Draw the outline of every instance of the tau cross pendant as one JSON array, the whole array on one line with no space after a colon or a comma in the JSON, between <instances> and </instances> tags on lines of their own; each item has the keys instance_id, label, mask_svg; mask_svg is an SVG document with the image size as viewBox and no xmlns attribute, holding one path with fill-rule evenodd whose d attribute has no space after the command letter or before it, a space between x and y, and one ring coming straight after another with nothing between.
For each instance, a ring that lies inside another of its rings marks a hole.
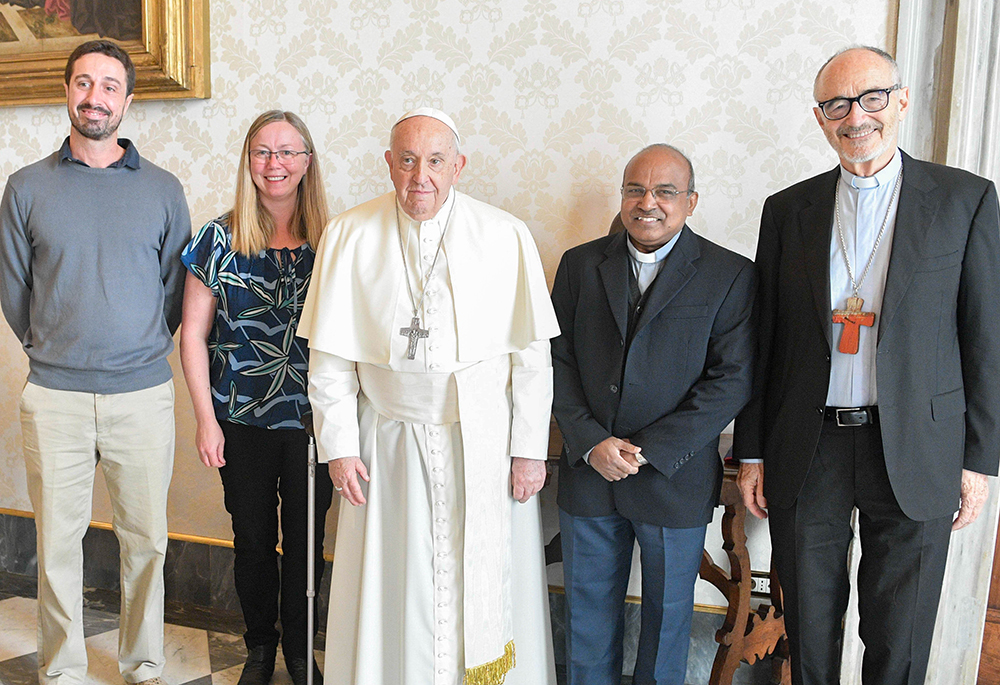
<instances>
[{"instance_id":1,"label":"tau cross pendant","mask_svg":"<svg viewBox=\"0 0 1000 685\"><path fill-rule=\"evenodd\" d=\"M862 312L863 300L859 297L849 297L847 301L847 309L833 311L832 323L840 323L844 325L839 344L837 349L844 354L857 354L859 348L860 326L872 327L876 318L874 312Z\"/></svg>"},{"instance_id":2,"label":"tau cross pendant","mask_svg":"<svg viewBox=\"0 0 1000 685\"><path fill-rule=\"evenodd\" d=\"M429 334L429 330L420 328L420 317L414 316L409 327L404 327L400 329L400 335L408 338L409 340L407 351L407 359L411 360L415 359L416 350L418 339L428 338Z\"/></svg>"}]
</instances>

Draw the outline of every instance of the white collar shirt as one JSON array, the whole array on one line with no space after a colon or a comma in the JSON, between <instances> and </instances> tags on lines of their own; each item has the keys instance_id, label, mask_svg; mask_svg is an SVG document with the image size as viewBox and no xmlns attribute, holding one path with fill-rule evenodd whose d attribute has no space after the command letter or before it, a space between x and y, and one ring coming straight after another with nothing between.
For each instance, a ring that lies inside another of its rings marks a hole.
<instances>
[{"instance_id":1,"label":"white collar shirt","mask_svg":"<svg viewBox=\"0 0 1000 685\"><path fill-rule=\"evenodd\" d=\"M643 294L656 277L662 268L665 260L679 239L680 230L668 242L653 252L649 253L640 252L633 244L630 238L626 236L626 241L632 269L637 281L640 293Z\"/></svg>"},{"instance_id":2,"label":"white collar shirt","mask_svg":"<svg viewBox=\"0 0 1000 685\"><path fill-rule=\"evenodd\" d=\"M836 407L857 407L877 404L876 367L877 337L886 277L888 270L898 205L898 193L894 193L898 177L902 170L901 153L897 150L891 161L871 177L859 177L841 167L839 180L839 212L844 241L856 282L861 279L884 220L885 228L868 273L861 285L859 295L864 301L862 311L875 313L874 326L860 326L859 346L857 354L841 353L838 348L844 325L833 323L833 342L831 356L831 370L826 405ZM845 309L853 291L836 220L833 216L833 227L829 253L831 300L833 309Z\"/></svg>"}]
</instances>

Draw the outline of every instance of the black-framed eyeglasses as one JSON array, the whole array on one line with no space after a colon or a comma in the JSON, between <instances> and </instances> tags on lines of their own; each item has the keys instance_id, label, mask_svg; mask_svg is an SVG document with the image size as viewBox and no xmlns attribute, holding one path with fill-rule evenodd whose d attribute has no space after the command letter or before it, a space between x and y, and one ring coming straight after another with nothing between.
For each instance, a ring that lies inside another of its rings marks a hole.
<instances>
[{"instance_id":1,"label":"black-framed eyeglasses","mask_svg":"<svg viewBox=\"0 0 1000 685\"><path fill-rule=\"evenodd\" d=\"M827 120L840 120L848 116L855 101L866 112L872 113L884 110L888 105L890 93L901 88L901 84L896 84L890 87L881 89L874 89L866 91L854 98L848 98L840 97L817 103Z\"/></svg>"},{"instance_id":2,"label":"black-framed eyeglasses","mask_svg":"<svg viewBox=\"0 0 1000 685\"><path fill-rule=\"evenodd\" d=\"M695 191L689 190L677 190L666 187L659 187L648 189L642 186L634 185L629 185L621 188L622 197L628 200L641 200L645 197L647 193L652 193L655 200L664 202L668 202L673 200L680 195L688 195Z\"/></svg>"},{"instance_id":3,"label":"black-framed eyeglasses","mask_svg":"<svg viewBox=\"0 0 1000 685\"><path fill-rule=\"evenodd\" d=\"M249 151L250 160L266 164L272 156L276 157L280 162L289 162L293 160L299 155L304 155L311 154L307 151L282 150L274 151L263 149L253 149Z\"/></svg>"}]
</instances>

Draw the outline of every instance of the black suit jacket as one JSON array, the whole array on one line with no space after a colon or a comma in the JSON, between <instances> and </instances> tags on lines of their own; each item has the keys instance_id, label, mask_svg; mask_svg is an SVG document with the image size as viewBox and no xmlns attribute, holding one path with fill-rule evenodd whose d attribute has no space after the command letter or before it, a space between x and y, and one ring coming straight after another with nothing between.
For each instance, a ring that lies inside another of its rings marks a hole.
<instances>
[{"instance_id":1,"label":"black suit jacket","mask_svg":"<svg viewBox=\"0 0 1000 685\"><path fill-rule=\"evenodd\" d=\"M914 521L946 516L958 508L962 467L995 476L1000 455L1000 234L996 188L987 180L957 169L915 160L904 153L899 202L881 313L877 312L876 382L885 460L893 491L903 512ZM764 458L764 492L771 507L790 508L799 494L820 438L834 336L831 315L829 264L837 168L772 195L764 204L757 254L758 275L759 346L753 398L736 422L734 453L738 459Z\"/></svg>"},{"instance_id":2,"label":"black suit jacket","mask_svg":"<svg viewBox=\"0 0 1000 685\"><path fill-rule=\"evenodd\" d=\"M573 516L600 516L616 512L632 520L676 528L700 526L710 521L722 478L718 444L719 434L750 396L753 347L752 309L755 286L754 266L749 260L694 234L686 225L656 279L652 283L626 359L624 354L628 315L629 259L623 232L570 249L562 258L551 294L562 333L552 341L554 376L554 413L565 441L559 472L558 505ZM611 435L632 440L649 462L635 474L613 484L607 481L582 459L584 454Z\"/></svg>"}]
</instances>

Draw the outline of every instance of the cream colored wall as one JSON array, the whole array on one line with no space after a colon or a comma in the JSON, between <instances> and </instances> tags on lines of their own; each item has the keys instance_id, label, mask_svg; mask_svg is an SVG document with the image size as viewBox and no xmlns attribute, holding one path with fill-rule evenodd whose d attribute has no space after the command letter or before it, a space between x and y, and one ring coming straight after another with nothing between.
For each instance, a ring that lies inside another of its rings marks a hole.
<instances>
[{"instance_id":1,"label":"cream colored wall","mask_svg":"<svg viewBox=\"0 0 1000 685\"><path fill-rule=\"evenodd\" d=\"M533 231L550 278L564 249L602 235L617 207L622 166L641 145L668 141L690 153L702 198L690 225L700 233L748 256L754 251L760 206L766 195L836 163L820 133L810 110L811 79L824 58L852 41L886 45L891 0L790 1L722 0L688 3L677 0L528 0L516 3L493 0L211 0L212 100L134 103L122 128L144 155L182 179L196 225L222 213L231 201L235 168L244 130L259 111L279 106L302 114L316 139L332 209L343 210L389 189L382 156L391 122L402 111L422 104L443 108L457 119L470 161L459 187L521 217ZM194 423L176 358L178 445L169 512L172 532L223 538L232 536L217 476L201 466L192 447ZM14 336L5 328L0 339L0 463L0 508L29 510L16 407L28 366ZM69 130L64 107L0 109L0 182L16 169L55 149ZM95 497L94 518L111 519L104 489Z\"/></svg>"}]
</instances>

